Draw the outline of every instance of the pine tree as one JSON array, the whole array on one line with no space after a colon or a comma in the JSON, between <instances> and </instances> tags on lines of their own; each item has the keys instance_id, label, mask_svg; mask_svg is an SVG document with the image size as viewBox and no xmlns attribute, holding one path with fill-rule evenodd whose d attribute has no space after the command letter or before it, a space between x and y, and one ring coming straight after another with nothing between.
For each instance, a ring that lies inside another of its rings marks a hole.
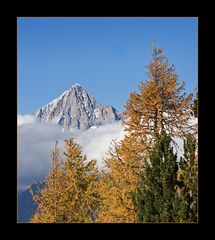
<instances>
[{"instance_id":1,"label":"pine tree","mask_svg":"<svg viewBox=\"0 0 215 240\"><path fill-rule=\"evenodd\" d=\"M173 222L173 201L175 194L175 186L177 174L178 165L177 164L177 155L173 153L173 147L170 146L171 138L163 132L159 136L155 145L148 157L144 161L144 168L142 172L141 181L137 190L133 195L133 201L137 215L137 222Z\"/></svg>"},{"instance_id":2,"label":"pine tree","mask_svg":"<svg viewBox=\"0 0 215 240\"><path fill-rule=\"evenodd\" d=\"M178 175L177 193L175 197L174 204L175 220L179 222L197 222L198 216L198 208L197 204L198 200L198 162L196 141L195 137L189 134L184 142L184 156L180 160Z\"/></svg>"},{"instance_id":3,"label":"pine tree","mask_svg":"<svg viewBox=\"0 0 215 240\"><path fill-rule=\"evenodd\" d=\"M35 214L31 220L34 223L61 223L84 222L94 222L99 202L97 191L97 177L98 173L95 160L87 162L86 156L81 156L81 146L75 143L73 139L65 140L65 146L66 150L63 155L67 158L63 161L59 161L59 153L56 147L52 153L52 167L45 179L45 187L32 197L38 203L38 208Z\"/></svg>"},{"instance_id":4,"label":"pine tree","mask_svg":"<svg viewBox=\"0 0 215 240\"><path fill-rule=\"evenodd\" d=\"M125 125L125 129L134 140L139 148L140 151L144 151L146 155L149 151L162 130L164 130L171 138L176 137L184 137L188 132L197 130L195 129L197 128L189 123L190 115L190 111L189 111L192 98L192 94L186 96L184 89L185 83L179 83L177 74L176 74L174 66L170 66L166 57L163 53L163 49L154 46L152 53L152 60L147 67L147 74L150 79L145 82L141 82L139 86L140 92L134 92L130 94L130 97L125 106L126 109L124 113L125 117L124 123Z\"/></svg>"}]
</instances>

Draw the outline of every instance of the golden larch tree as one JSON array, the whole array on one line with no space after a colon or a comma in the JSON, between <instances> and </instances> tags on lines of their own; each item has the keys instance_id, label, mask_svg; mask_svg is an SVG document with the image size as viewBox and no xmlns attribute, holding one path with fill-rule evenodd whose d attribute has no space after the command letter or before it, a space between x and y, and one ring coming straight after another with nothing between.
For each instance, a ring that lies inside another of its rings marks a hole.
<instances>
[{"instance_id":1,"label":"golden larch tree","mask_svg":"<svg viewBox=\"0 0 215 240\"><path fill-rule=\"evenodd\" d=\"M98 195L97 190L97 184L98 170L96 164L96 160L87 161L87 157L81 155L81 146L71 139L69 140L65 140L65 144L66 150L64 153L66 159L63 167L67 184L66 185L66 192L67 192L65 200L67 203L67 222L93 222L95 219L96 213L99 203Z\"/></svg>"},{"instance_id":2,"label":"golden larch tree","mask_svg":"<svg viewBox=\"0 0 215 240\"><path fill-rule=\"evenodd\" d=\"M191 114L191 106L192 94L186 95L184 92L185 83L179 83L177 73L176 75L174 65L170 66L166 57L163 53L163 49L154 46L152 52L152 60L147 67L147 74L149 79L145 82L141 82L139 86L140 92L134 92L130 94L130 97L125 106L124 119L125 130L134 138L137 145L139 145L140 149L147 154L150 149L163 129L171 138L177 137L184 138L188 133L197 131L197 127L190 122Z\"/></svg>"},{"instance_id":3,"label":"golden larch tree","mask_svg":"<svg viewBox=\"0 0 215 240\"><path fill-rule=\"evenodd\" d=\"M114 143L109 152L109 157L105 159L105 166L98 183L99 189L98 187L100 198L102 203L100 207L99 216L96 222L111 223L132 223L136 221L136 217L134 209L132 202L131 194L135 189L138 183L139 179L139 172L141 168L141 164L142 162L140 158L138 160L135 150L133 147L133 143L129 137L125 137L125 139L119 143Z\"/></svg>"},{"instance_id":4,"label":"golden larch tree","mask_svg":"<svg viewBox=\"0 0 215 240\"><path fill-rule=\"evenodd\" d=\"M95 160L87 161L86 156L81 154L81 146L72 139L65 140L65 145L66 151L64 152L65 160L59 160L59 152L55 149L52 154L52 167L45 179L44 182L45 187L32 196L37 203L39 207L31 220L32 223L66 223L93 222L95 219L96 213L98 206L97 181L98 170L97 169Z\"/></svg>"},{"instance_id":5,"label":"golden larch tree","mask_svg":"<svg viewBox=\"0 0 215 240\"><path fill-rule=\"evenodd\" d=\"M61 167L62 162L61 161L59 157L60 156L59 152L57 148L57 141L54 148L54 149L51 154L52 164L51 169L46 176L43 185L45 186L41 189L37 189L36 193L31 192L33 196L33 200L38 204L38 207L35 213L30 222L33 223L51 223L60 222L62 219L66 209L65 206L64 202L62 200L65 193L63 192L64 188L62 186L64 185L65 181L64 174Z\"/></svg>"}]
</instances>

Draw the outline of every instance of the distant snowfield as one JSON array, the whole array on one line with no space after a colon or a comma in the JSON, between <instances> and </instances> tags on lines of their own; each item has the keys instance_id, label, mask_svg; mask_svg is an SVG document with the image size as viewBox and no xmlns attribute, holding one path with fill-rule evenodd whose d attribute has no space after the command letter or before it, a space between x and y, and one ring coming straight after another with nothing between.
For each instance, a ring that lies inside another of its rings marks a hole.
<instances>
[{"instance_id":1,"label":"distant snowfield","mask_svg":"<svg viewBox=\"0 0 215 240\"><path fill-rule=\"evenodd\" d=\"M18 115L18 188L21 189L25 188L30 185L35 181L40 181L43 179L51 165L50 153L53 148L55 141L58 141L58 146L62 157L62 153L64 150L64 139L73 138L82 146L83 154L87 155L88 159L97 159L98 167L101 168L103 164L103 157L105 157L108 151L110 145L113 139L119 141L123 139L125 132L120 122L117 122L96 127L94 126L87 130L73 130L69 132L67 131L63 132L60 126L52 124L38 123L32 115ZM174 138L178 145L177 153L178 157L183 156L183 140L178 138Z\"/></svg>"}]
</instances>

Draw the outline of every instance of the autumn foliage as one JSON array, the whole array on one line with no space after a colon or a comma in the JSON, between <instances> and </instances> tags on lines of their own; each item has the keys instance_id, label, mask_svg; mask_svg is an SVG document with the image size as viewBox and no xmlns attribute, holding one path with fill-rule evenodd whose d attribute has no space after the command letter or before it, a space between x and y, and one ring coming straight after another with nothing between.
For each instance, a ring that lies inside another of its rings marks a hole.
<instances>
[{"instance_id":1,"label":"autumn foliage","mask_svg":"<svg viewBox=\"0 0 215 240\"><path fill-rule=\"evenodd\" d=\"M64 152L65 160L59 160L59 153L56 147L52 153L52 167L45 180L45 187L32 197L38 204L38 208L35 214L31 220L32 223L65 223L86 222L90 222L94 220L98 204L96 183L97 175L98 175L95 160L87 162L86 156L81 156L81 147L71 139L65 141L65 145L66 151Z\"/></svg>"},{"instance_id":2,"label":"autumn foliage","mask_svg":"<svg viewBox=\"0 0 215 240\"><path fill-rule=\"evenodd\" d=\"M142 161L140 157L139 160L137 156L134 148L133 150L133 143L129 137L125 137L125 139L118 144L114 143L112 147L109 152L109 157L105 161L105 167L101 174L101 177L99 181L98 188L99 194L102 202L98 217L97 222L103 222L118 223L122 222L129 223L135 222L136 218L132 201L131 196L137 185L139 180L139 172L141 168Z\"/></svg>"},{"instance_id":3,"label":"autumn foliage","mask_svg":"<svg viewBox=\"0 0 215 240\"><path fill-rule=\"evenodd\" d=\"M162 130L164 130L171 137L178 137L183 138L191 131L195 132L197 128L190 123L190 105L192 98L192 94L187 95L183 92L185 83L180 83L174 67L169 65L168 61L161 48L154 47L152 53L152 60L147 67L147 74L149 79L145 82L141 82L139 86L140 92L138 93L135 92L130 94L130 97L125 106L125 110L124 114L125 118L124 122L126 131L135 139L136 144L140 146L140 149L146 153L151 149Z\"/></svg>"}]
</instances>

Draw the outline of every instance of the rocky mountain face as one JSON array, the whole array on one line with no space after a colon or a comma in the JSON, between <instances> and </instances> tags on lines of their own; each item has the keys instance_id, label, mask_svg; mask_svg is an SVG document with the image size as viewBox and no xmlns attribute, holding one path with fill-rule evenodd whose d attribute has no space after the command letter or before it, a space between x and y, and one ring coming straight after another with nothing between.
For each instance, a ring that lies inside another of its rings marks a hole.
<instances>
[{"instance_id":1,"label":"rocky mountain face","mask_svg":"<svg viewBox=\"0 0 215 240\"><path fill-rule=\"evenodd\" d=\"M44 122L56 124L60 125L64 130L77 129L87 129L93 126L98 126L103 124L121 120L121 116L119 112L115 108L111 106L106 106L99 104L95 101L94 97L92 96L78 84L74 84L71 88L67 90L61 95L45 106L37 110L34 114L40 122Z\"/></svg>"}]
</instances>

